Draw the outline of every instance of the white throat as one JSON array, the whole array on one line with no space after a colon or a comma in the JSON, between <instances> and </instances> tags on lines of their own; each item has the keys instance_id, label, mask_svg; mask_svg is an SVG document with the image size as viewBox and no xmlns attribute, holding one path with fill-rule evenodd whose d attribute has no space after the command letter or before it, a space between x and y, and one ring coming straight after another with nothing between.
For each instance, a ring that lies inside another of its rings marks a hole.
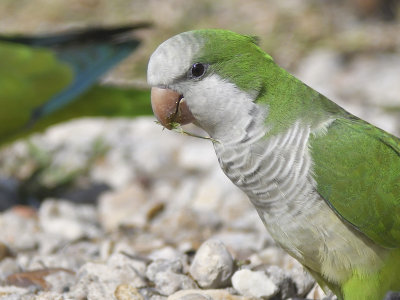
<instances>
[{"instance_id":1,"label":"white throat","mask_svg":"<svg viewBox=\"0 0 400 300\"><path fill-rule=\"evenodd\" d=\"M201 127L213 138L225 144L240 143L265 135L266 130L264 125L268 109L253 102L255 96L240 90L233 84L224 80L215 73L187 87L182 88L187 91L184 95L190 109L197 121L197 125Z\"/></svg>"}]
</instances>

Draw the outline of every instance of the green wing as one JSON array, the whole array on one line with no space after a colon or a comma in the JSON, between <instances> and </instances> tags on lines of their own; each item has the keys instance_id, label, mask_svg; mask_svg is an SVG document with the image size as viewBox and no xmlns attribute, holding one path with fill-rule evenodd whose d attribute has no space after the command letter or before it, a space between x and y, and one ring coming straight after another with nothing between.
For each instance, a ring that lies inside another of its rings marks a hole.
<instances>
[{"instance_id":1,"label":"green wing","mask_svg":"<svg viewBox=\"0 0 400 300\"><path fill-rule=\"evenodd\" d=\"M22 130L19 128L13 133L8 132L8 136L0 136L0 146L11 142L17 139L25 137L32 133L42 131L52 125L80 117L133 117L153 114L150 102L150 89L142 90L134 88L123 88L119 87L94 85L90 90L83 94L74 101L68 104L61 109L51 114L42 117L31 126ZM30 114L25 114L28 121Z\"/></svg>"},{"instance_id":2,"label":"green wing","mask_svg":"<svg viewBox=\"0 0 400 300\"><path fill-rule=\"evenodd\" d=\"M314 171L318 192L339 215L375 242L385 247L400 247L400 140L384 131L377 128L355 117L336 119L328 129L327 134L310 138L310 147L314 164Z\"/></svg>"},{"instance_id":3,"label":"green wing","mask_svg":"<svg viewBox=\"0 0 400 300\"><path fill-rule=\"evenodd\" d=\"M54 53L45 49L35 49L22 45L4 42L0 42L0 103L1 107L0 112L0 139L7 138L10 134L19 130L32 118L32 113L36 108L41 106L53 96L71 83L74 75L72 69L65 63L58 61Z\"/></svg>"}]
</instances>

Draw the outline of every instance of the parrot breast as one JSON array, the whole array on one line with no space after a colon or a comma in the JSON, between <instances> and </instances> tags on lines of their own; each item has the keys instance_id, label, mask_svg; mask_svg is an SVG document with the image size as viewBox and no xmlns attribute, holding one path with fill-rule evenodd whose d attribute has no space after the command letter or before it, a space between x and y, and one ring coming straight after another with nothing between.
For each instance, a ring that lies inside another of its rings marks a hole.
<instances>
[{"instance_id":1,"label":"parrot breast","mask_svg":"<svg viewBox=\"0 0 400 300\"><path fill-rule=\"evenodd\" d=\"M222 169L232 182L245 192L255 207L266 227L276 242L285 250L309 269L321 275L322 278L333 285L342 283L350 278L354 269L368 272L372 271L371 260L378 269L382 264L383 250L341 220L319 195L316 190L316 183L313 177L313 165L308 146L308 141L310 134L314 134L310 125L305 124L298 121L286 132L267 138L268 128L263 124L248 126L248 137L243 137L242 142L229 144L215 143L214 146ZM323 132L323 126L319 126L318 131Z\"/></svg>"}]
</instances>

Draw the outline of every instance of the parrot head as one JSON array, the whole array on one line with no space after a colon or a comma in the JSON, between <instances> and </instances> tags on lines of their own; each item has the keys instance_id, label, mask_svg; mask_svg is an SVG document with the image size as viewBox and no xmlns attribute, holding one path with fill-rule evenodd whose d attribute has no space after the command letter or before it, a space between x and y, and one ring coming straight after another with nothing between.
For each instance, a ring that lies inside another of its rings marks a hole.
<instances>
[{"instance_id":1,"label":"parrot head","mask_svg":"<svg viewBox=\"0 0 400 300\"><path fill-rule=\"evenodd\" d=\"M224 30L198 30L182 33L171 38L160 45L151 56L148 66L147 80L152 89L151 101L154 113L162 125L169 129L173 128L173 123L185 124L193 123L204 129L212 137L219 139L227 136L228 132L238 132L249 126L250 120L258 117L265 120L267 108L256 104L256 99L265 92L263 75L272 62L271 58L259 48L254 37L247 36Z\"/></svg>"}]
</instances>

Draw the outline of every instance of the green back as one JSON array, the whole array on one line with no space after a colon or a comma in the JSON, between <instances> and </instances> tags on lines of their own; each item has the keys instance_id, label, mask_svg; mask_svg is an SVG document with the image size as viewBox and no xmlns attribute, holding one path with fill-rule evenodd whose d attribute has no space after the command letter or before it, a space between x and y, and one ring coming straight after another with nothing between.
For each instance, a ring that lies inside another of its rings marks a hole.
<instances>
[{"instance_id":1,"label":"green back","mask_svg":"<svg viewBox=\"0 0 400 300\"><path fill-rule=\"evenodd\" d=\"M340 216L377 243L385 247L400 247L400 140L393 136L355 117L338 118L331 124L326 135L311 137L310 147L314 164L314 171L318 191L327 202Z\"/></svg>"}]
</instances>

